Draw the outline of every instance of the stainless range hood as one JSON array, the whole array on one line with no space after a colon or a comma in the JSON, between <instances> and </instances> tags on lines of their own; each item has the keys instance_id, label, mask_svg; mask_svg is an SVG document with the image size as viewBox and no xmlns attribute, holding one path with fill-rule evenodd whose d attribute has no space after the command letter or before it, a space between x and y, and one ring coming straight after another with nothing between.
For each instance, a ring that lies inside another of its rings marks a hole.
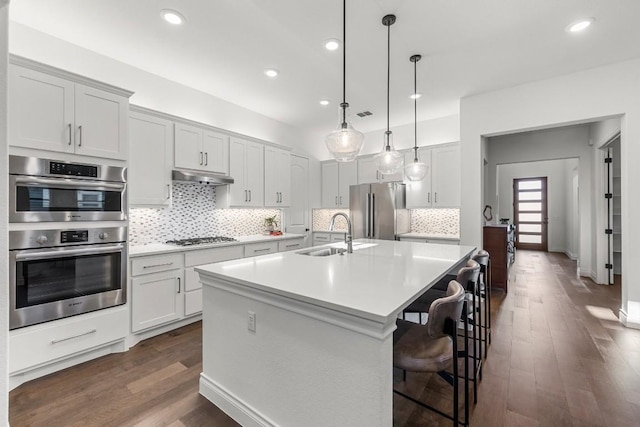
<instances>
[{"instance_id":1,"label":"stainless range hood","mask_svg":"<svg viewBox=\"0 0 640 427\"><path fill-rule=\"evenodd\" d=\"M212 174L208 174L203 172L189 172L185 171L173 170L172 173L172 180L177 181L212 185L215 186L232 184L234 183L234 179L230 177Z\"/></svg>"}]
</instances>

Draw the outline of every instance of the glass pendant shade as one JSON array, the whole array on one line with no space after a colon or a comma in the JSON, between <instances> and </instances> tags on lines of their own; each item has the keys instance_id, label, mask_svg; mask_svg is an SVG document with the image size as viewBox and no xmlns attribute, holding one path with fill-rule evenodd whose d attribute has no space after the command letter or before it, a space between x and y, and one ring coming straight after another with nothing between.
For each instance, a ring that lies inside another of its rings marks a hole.
<instances>
[{"instance_id":1,"label":"glass pendant shade","mask_svg":"<svg viewBox=\"0 0 640 427\"><path fill-rule=\"evenodd\" d=\"M354 129L348 120L348 105L341 104L339 108L339 121L338 128L332 132L326 137L325 142L328 150L337 161L342 162L348 162L353 161L360 152L364 143L364 134Z\"/></svg>"},{"instance_id":2,"label":"glass pendant shade","mask_svg":"<svg viewBox=\"0 0 640 427\"><path fill-rule=\"evenodd\" d=\"M376 154L374 158L378 171L383 174L393 174L399 172L402 168L404 159L402 154L395 150L393 143L393 136L391 131L386 131L384 135L384 139L382 151L380 153Z\"/></svg>"},{"instance_id":3,"label":"glass pendant shade","mask_svg":"<svg viewBox=\"0 0 640 427\"><path fill-rule=\"evenodd\" d=\"M426 175L429 169L427 165L419 160L417 153L415 154L414 160L410 163L406 165L404 169L406 178L412 181L421 181Z\"/></svg>"}]
</instances>

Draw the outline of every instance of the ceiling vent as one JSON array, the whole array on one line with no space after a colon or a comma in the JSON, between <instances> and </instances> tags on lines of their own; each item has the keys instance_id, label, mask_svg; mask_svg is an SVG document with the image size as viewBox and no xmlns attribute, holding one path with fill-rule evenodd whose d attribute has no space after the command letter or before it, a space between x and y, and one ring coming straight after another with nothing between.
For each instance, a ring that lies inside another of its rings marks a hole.
<instances>
[{"instance_id":1,"label":"ceiling vent","mask_svg":"<svg viewBox=\"0 0 640 427\"><path fill-rule=\"evenodd\" d=\"M369 111L364 111L356 114L358 115L356 116L363 117L370 116L374 114Z\"/></svg>"}]
</instances>

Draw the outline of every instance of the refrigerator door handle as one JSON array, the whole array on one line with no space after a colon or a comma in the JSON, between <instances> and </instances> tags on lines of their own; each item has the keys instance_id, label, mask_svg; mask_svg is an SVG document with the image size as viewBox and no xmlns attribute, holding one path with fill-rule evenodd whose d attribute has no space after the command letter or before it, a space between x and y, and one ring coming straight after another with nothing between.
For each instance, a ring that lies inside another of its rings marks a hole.
<instances>
[{"instance_id":1,"label":"refrigerator door handle","mask_svg":"<svg viewBox=\"0 0 640 427\"><path fill-rule=\"evenodd\" d=\"M370 229L369 235L370 239L375 237L375 193L371 193L370 198L371 196L370 211L369 209L370 215L370 226L369 231Z\"/></svg>"},{"instance_id":2,"label":"refrigerator door handle","mask_svg":"<svg viewBox=\"0 0 640 427\"><path fill-rule=\"evenodd\" d=\"M365 237L369 238L370 236L370 223L371 201L371 194L367 192L366 205L365 225L364 227L365 233Z\"/></svg>"}]
</instances>

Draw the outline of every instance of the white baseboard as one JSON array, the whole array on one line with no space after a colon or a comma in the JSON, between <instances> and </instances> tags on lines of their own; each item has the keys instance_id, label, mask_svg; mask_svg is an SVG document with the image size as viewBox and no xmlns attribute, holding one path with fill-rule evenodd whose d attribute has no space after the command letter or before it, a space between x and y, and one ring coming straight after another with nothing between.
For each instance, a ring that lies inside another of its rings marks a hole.
<instances>
[{"instance_id":1,"label":"white baseboard","mask_svg":"<svg viewBox=\"0 0 640 427\"><path fill-rule=\"evenodd\" d=\"M620 309L619 312L619 319L622 324L626 327L636 329L640 329L640 322L636 322L630 321L629 322L627 313L622 309Z\"/></svg>"},{"instance_id":2,"label":"white baseboard","mask_svg":"<svg viewBox=\"0 0 640 427\"><path fill-rule=\"evenodd\" d=\"M199 393L244 427L274 427L278 425L265 417L256 410L242 401L209 378L203 373L200 374L200 382Z\"/></svg>"},{"instance_id":3,"label":"white baseboard","mask_svg":"<svg viewBox=\"0 0 640 427\"><path fill-rule=\"evenodd\" d=\"M188 317L179 321L170 323L151 329L139 332L132 332L128 337L127 345L129 349L142 341L156 336L182 327L201 320L203 315L199 314L194 316Z\"/></svg>"},{"instance_id":4,"label":"white baseboard","mask_svg":"<svg viewBox=\"0 0 640 427\"><path fill-rule=\"evenodd\" d=\"M564 251L565 255L573 261L577 261L578 258L576 254L574 254L569 251Z\"/></svg>"}]
</instances>

